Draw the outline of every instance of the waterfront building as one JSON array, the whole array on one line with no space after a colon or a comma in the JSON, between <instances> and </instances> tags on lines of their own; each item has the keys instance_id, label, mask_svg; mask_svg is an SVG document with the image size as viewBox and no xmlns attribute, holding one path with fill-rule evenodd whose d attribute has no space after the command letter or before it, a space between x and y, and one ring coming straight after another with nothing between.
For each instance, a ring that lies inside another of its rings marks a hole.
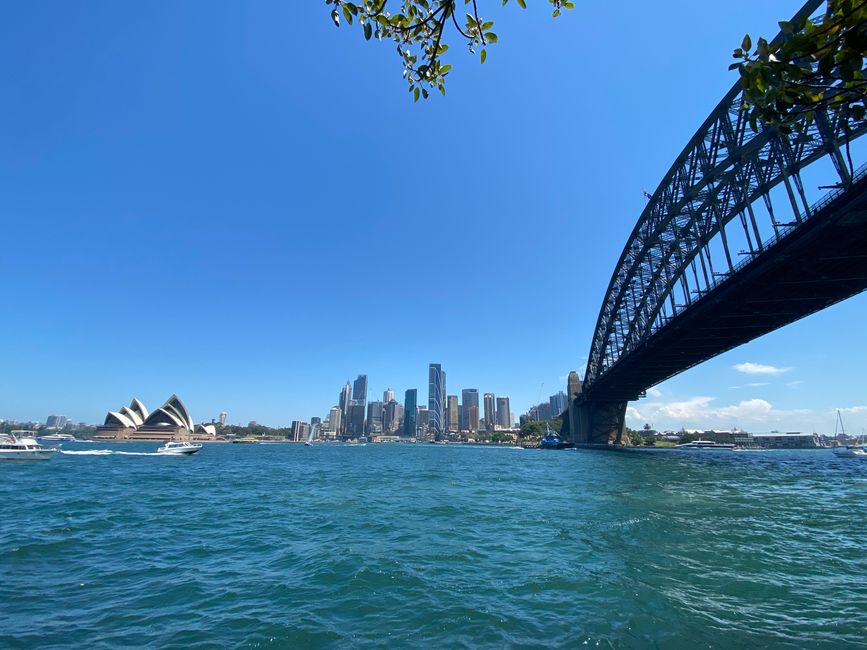
<instances>
[{"instance_id":1,"label":"waterfront building","mask_svg":"<svg viewBox=\"0 0 867 650\"><path fill-rule=\"evenodd\" d=\"M130 405L107 414L103 425L98 426L93 438L100 439L155 441L182 440L206 440L216 437L216 427L212 424L194 424L183 403L176 395L172 395L161 407L150 413L140 400L134 398Z\"/></svg>"},{"instance_id":2,"label":"waterfront building","mask_svg":"<svg viewBox=\"0 0 867 650\"><path fill-rule=\"evenodd\" d=\"M333 435L339 435L342 423L342 412L339 406L335 406L330 409L327 421L326 430Z\"/></svg>"},{"instance_id":3,"label":"waterfront building","mask_svg":"<svg viewBox=\"0 0 867 650\"><path fill-rule=\"evenodd\" d=\"M419 430L423 432L430 433L430 426L429 409L423 407L419 407L417 417Z\"/></svg>"},{"instance_id":4,"label":"waterfront building","mask_svg":"<svg viewBox=\"0 0 867 650\"><path fill-rule=\"evenodd\" d=\"M495 427L495 396L491 393L484 393L483 399L484 411L485 430L489 432L493 431Z\"/></svg>"},{"instance_id":5,"label":"waterfront building","mask_svg":"<svg viewBox=\"0 0 867 650\"><path fill-rule=\"evenodd\" d=\"M347 380L340 393L338 402L338 406L341 410L340 427L334 431L339 435L344 435L348 426L350 409L352 397L352 388L348 380Z\"/></svg>"},{"instance_id":6,"label":"waterfront building","mask_svg":"<svg viewBox=\"0 0 867 650\"><path fill-rule=\"evenodd\" d=\"M462 411L463 421L461 425L461 430L469 432L475 432L479 430L480 421L479 404L479 398L478 389L473 388L462 390Z\"/></svg>"},{"instance_id":7,"label":"waterfront building","mask_svg":"<svg viewBox=\"0 0 867 650\"><path fill-rule=\"evenodd\" d=\"M446 402L446 430L451 433L459 431L459 414L458 397L455 395L448 395Z\"/></svg>"},{"instance_id":8,"label":"waterfront building","mask_svg":"<svg viewBox=\"0 0 867 650\"><path fill-rule=\"evenodd\" d=\"M417 389L409 389L405 391L404 412L404 436L415 438L417 434Z\"/></svg>"},{"instance_id":9,"label":"waterfront building","mask_svg":"<svg viewBox=\"0 0 867 650\"><path fill-rule=\"evenodd\" d=\"M399 403L393 399L384 404L383 417L383 432L393 433L397 431L400 423L401 407Z\"/></svg>"},{"instance_id":10,"label":"waterfront building","mask_svg":"<svg viewBox=\"0 0 867 650\"><path fill-rule=\"evenodd\" d=\"M291 434L290 436L292 440L297 442L305 440L304 433L304 423L300 421L292 421L291 426Z\"/></svg>"},{"instance_id":11,"label":"waterfront building","mask_svg":"<svg viewBox=\"0 0 867 650\"><path fill-rule=\"evenodd\" d=\"M380 434L383 430L383 403L380 401L370 401L367 406L367 415L366 432L369 434Z\"/></svg>"},{"instance_id":12,"label":"waterfront building","mask_svg":"<svg viewBox=\"0 0 867 650\"><path fill-rule=\"evenodd\" d=\"M502 429L510 429L514 426L510 416L510 406L508 397L499 397L496 399L497 409L496 417L498 426Z\"/></svg>"},{"instance_id":13,"label":"waterfront building","mask_svg":"<svg viewBox=\"0 0 867 650\"><path fill-rule=\"evenodd\" d=\"M348 421L345 430L345 438L359 438L364 436L365 407L364 403L356 400L352 400L349 408Z\"/></svg>"},{"instance_id":14,"label":"waterfront building","mask_svg":"<svg viewBox=\"0 0 867 650\"><path fill-rule=\"evenodd\" d=\"M228 413L225 411L221 411L219 414L219 420L220 426L224 426L226 424Z\"/></svg>"},{"instance_id":15,"label":"waterfront building","mask_svg":"<svg viewBox=\"0 0 867 650\"><path fill-rule=\"evenodd\" d=\"M426 428L434 435L436 439L441 439L444 428L444 407L445 397L443 381L443 374L441 365L431 363L429 367L428 410L428 424Z\"/></svg>"}]
</instances>

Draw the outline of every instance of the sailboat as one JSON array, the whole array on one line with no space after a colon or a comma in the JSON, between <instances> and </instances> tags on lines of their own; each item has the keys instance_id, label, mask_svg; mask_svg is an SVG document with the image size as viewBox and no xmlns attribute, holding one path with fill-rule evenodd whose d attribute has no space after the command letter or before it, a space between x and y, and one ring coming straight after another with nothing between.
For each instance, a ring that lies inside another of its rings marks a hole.
<instances>
[{"instance_id":1,"label":"sailboat","mask_svg":"<svg viewBox=\"0 0 867 650\"><path fill-rule=\"evenodd\" d=\"M834 454L839 457L851 457L867 459L867 448L862 444L857 445L848 445L834 448ZM835 423L835 443L839 434L846 435L840 411L837 409L837 419Z\"/></svg>"},{"instance_id":2,"label":"sailboat","mask_svg":"<svg viewBox=\"0 0 867 650\"><path fill-rule=\"evenodd\" d=\"M315 439L316 439L320 426L319 422L311 426L310 433L307 439L304 444L306 446L312 446Z\"/></svg>"}]
</instances>

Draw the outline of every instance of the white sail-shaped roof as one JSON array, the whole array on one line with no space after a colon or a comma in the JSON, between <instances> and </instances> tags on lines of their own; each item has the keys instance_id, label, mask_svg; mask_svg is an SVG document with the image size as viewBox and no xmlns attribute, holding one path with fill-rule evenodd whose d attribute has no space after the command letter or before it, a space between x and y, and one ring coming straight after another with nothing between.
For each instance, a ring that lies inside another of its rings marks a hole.
<instances>
[{"instance_id":1,"label":"white sail-shaped roof","mask_svg":"<svg viewBox=\"0 0 867 650\"><path fill-rule=\"evenodd\" d=\"M149 426L164 425L175 426L183 428L188 428L183 420L172 410L164 408L159 408L150 414L148 418L145 422L145 425Z\"/></svg>"},{"instance_id":2,"label":"white sail-shaped roof","mask_svg":"<svg viewBox=\"0 0 867 650\"><path fill-rule=\"evenodd\" d=\"M195 429L192 419L183 403L176 395L172 395L163 406L163 408L170 408L176 412L181 419L185 422L186 427L191 431Z\"/></svg>"},{"instance_id":3,"label":"white sail-shaped roof","mask_svg":"<svg viewBox=\"0 0 867 650\"><path fill-rule=\"evenodd\" d=\"M109 412L106 417L104 426L120 426L128 428L136 428L135 424L126 414L115 412Z\"/></svg>"},{"instance_id":4,"label":"white sail-shaped roof","mask_svg":"<svg viewBox=\"0 0 867 650\"><path fill-rule=\"evenodd\" d=\"M138 398L133 398L129 408L134 411L138 413L143 423L147 419L149 414L148 410L142 402Z\"/></svg>"},{"instance_id":5,"label":"white sail-shaped roof","mask_svg":"<svg viewBox=\"0 0 867 650\"><path fill-rule=\"evenodd\" d=\"M136 426L140 426L144 421L137 412L126 406L121 409L120 413L126 415Z\"/></svg>"}]
</instances>

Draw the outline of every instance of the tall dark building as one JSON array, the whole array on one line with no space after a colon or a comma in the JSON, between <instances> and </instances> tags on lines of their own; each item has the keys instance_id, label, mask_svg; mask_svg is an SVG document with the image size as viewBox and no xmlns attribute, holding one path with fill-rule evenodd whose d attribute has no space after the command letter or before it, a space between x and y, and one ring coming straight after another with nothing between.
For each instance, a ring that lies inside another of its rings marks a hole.
<instances>
[{"instance_id":1,"label":"tall dark building","mask_svg":"<svg viewBox=\"0 0 867 650\"><path fill-rule=\"evenodd\" d=\"M480 421L479 406L479 398L478 389L462 389L462 420L461 429L470 432L474 432L479 430Z\"/></svg>"},{"instance_id":2,"label":"tall dark building","mask_svg":"<svg viewBox=\"0 0 867 650\"><path fill-rule=\"evenodd\" d=\"M444 424L444 410L445 404L444 381L444 375L440 364L430 364L429 369L428 412L428 427L438 440L442 438L442 434L445 429Z\"/></svg>"},{"instance_id":3,"label":"tall dark building","mask_svg":"<svg viewBox=\"0 0 867 650\"><path fill-rule=\"evenodd\" d=\"M499 397L496 399L497 407L497 424L503 429L511 429L513 425L510 414L510 405L508 397Z\"/></svg>"},{"instance_id":4,"label":"tall dark building","mask_svg":"<svg viewBox=\"0 0 867 650\"><path fill-rule=\"evenodd\" d=\"M405 393L404 412L404 435L410 437L416 437L417 433L417 389L408 389Z\"/></svg>"},{"instance_id":5,"label":"tall dark building","mask_svg":"<svg viewBox=\"0 0 867 650\"><path fill-rule=\"evenodd\" d=\"M366 429L368 434L381 434L383 430L383 403L380 401L370 401L367 406L367 418Z\"/></svg>"},{"instance_id":6,"label":"tall dark building","mask_svg":"<svg viewBox=\"0 0 867 650\"><path fill-rule=\"evenodd\" d=\"M566 393L560 390L559 392L549 397L549 401L553 417L556 417L565 411L568 406Z\"/></svg>"},{"instance_id":7,"label":"tall dark building","mask_svg":"<svg viewBox=\"0 0 867 650\"><path fill-rule=\"evenodd\" d=\"M366 405L368 378L366 374L359 374L357 379L353 382L353 390L352 399L356 401L364 402Z\"/></svg>"},{"instance_id":8,"label":"tall dark building","mask_svg":"<svg viewBox=\"0 0 867 650\"><path fill-rule=\"evenodd\" d=\"M483 397L484 403L484 411L485 427L488 432L494 431L496 422L495 413L495 396L491 393L485 393Z\"/></svg>"},{"instance_id":9,"label":"tall dark building","mask_svg":"<svg viewBox=\"0 0 867 650\"><path fill-rule=\"evenodd\" d=\"M345 438L359 438L365 435L364 425L365 419L365 404L353 400L349 408L349 415L347 424L345 428Z\"/></svg>"},{"instance_id":10,"label":"tall dark building","mask_svg":"<svg viewBox=\"0 0 867 650\"><path fill-rule=\"evenodd\" d=\"M351 386L348 380L340 392L338 407L341 412L339 420L340 422L340 429L334 432L338 435L345 435L348 426L351 401Z\"/></svg>"}]
</instances>

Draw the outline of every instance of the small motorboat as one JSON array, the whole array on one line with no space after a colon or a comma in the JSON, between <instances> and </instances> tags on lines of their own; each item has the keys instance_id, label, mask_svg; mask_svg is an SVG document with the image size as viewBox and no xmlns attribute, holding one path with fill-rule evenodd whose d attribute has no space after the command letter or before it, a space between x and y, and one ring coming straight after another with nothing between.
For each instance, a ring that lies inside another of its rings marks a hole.
<instances>
[{"instance_id":1,"label":"small motorboat","mask_svg":"<svg viewBox=\"0 0 867 650\"><path fill-rule=\"evenodd\" d=\"M170 455L191 455L197 452L202 448L202 444L195 444L184 441L169 441L164 446L157 449L157 454Z\"/></svg>"},{"instance_id":2,"label":"small motorboat","mask_svg":"<svg viewBox=\"0 0 867 650\"><path fill-rule=\"evenodd\" d=\"M35 439L28 437L23 437L19 438L10 433L0 437L0 460L47 460L53 457L54 454L58 452L57 448L40 446Z\"/></svg>"}]
</instances>

